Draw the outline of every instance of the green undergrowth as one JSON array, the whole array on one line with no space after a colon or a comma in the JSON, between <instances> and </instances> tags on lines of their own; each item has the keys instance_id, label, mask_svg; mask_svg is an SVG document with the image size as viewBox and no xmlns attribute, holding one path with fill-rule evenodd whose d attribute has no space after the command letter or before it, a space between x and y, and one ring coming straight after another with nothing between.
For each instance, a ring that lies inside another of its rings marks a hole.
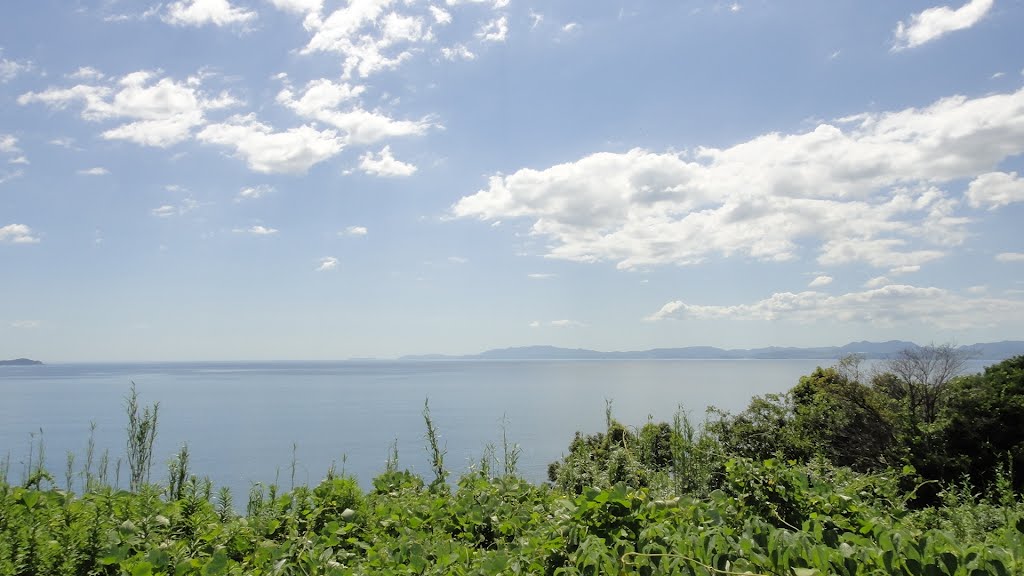
<instances>
[{"instance_id":1,"label":"green undergrowth","mask_svg":"<svg viewBox=\"0 0 1024 576\"><path fill-rule=\"evenodd\" d=\"M254 486L243 514L237 514L200 479L189 477L172 500L164 487L147 484L133 492L97 485L81 496L54 488L0 485L0 575L174 575L525 574L763 574L809 576L814 574L1011 575L1024 573L1024 508L1018 500L999 503L975 501L968 493L949 494L949 506L924 511L907 509L908 494L900 489L913 470L865 476L829 466L732 459L725 464L721 486L704 496L655 496L648 488L629 488L623 482L604 489L587 488L575 496L548 485L533 485L511 474L493 477L477 472L464 475L453 489L442 483L429 488L419 476L392 468L375 479L371 490L363 491L351 477L330 476L313 488L301 487L279 494L275 487Z\"/></svg>"}]
</instances>

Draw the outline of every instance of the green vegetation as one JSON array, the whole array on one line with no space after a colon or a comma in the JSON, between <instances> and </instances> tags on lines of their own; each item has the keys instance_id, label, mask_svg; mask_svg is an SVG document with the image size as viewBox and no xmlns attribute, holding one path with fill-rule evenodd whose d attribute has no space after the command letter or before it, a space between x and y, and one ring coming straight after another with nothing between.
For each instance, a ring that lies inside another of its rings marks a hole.
<instances>
[{"instance_id":1,"label":"green vegetation","mask_svg":"<svg viewBox=\"0 0 1024 576\"><path fill-rule=\"evenodd\" d=\"M486 450L478 467L451 485L438 425L424 404L425 438L434 476L429 483L401 467L393 446L384 471L365 492L354 479L331 469L316 487L254 484L242 506L233 506L233 495L191 472L187 445L168 463L166 484L151 481L150 467L157 408L140 408L133 389L128 400L128 472L132 490L118 490L109 478L107 454L97 467L90 447L81 471L69 456L62 486L45 470L42 442L34 448L21 484L9 484L9 461L0 467L0 575L146 575L565 574L754 574L796 576L843 574L963 575L1024 573L1024 504L1018 471L1024 451L1024 356L1009 360L974 376L931 377L949 350L941 347L925 350L941 357L897 358L882 372L865 377L854 359L807 375L787 394L754 399L748 409L736 416L713 411L707 421L696 425L681 408L671 422L652 422L635 429L616 422L609 402L604 433L575 436L564 459L549 468L550 484L534 485L517 476L518 448L503 434L503 446ZM896 371L902 361L932 370ZM84 486L80 495L69 491L75 480Z\"/></svg>"}]
</instances>

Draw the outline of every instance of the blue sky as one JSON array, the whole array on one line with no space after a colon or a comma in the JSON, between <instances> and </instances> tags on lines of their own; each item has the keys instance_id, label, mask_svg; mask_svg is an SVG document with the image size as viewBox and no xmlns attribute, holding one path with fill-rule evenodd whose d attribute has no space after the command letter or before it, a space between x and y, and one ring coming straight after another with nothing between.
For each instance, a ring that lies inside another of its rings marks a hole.
<instances>
[{"instance_id":1,"label":"blue sky","mask_svg":"<svg viewBox=\"0 0 1024 576\"><path fill-rule=\"evenodd\" d=\"M679 346L834 345L860 339L966 343L1024 338L1024 46L1019 37L1024 10L1020 0L974 0L946 5L923 2L392 0L183 0L160 3L122 0L40 0L7 6L0 28L0 357L31 356L47 360L334 359L426 353L470 353L494 347L541 344L616 350Z\"/></svg>"}]
</instances>

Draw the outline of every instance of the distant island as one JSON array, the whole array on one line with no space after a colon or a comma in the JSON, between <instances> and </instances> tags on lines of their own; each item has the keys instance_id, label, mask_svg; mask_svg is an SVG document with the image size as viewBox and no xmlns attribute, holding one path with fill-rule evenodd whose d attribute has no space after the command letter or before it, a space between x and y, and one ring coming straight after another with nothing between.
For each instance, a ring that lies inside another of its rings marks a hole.
<instances>
[{"instance_id":1,"label":"distant island","mask_svg":"<svg viewBox=\"0 0 1024 576\"><path fill-rule=\"evenodd\" d=\"M810 359L838 359L855 353L869 359L886 359L906 349L919 348L917 344L908 341L892 340L884 342L855 342L840 346L803 348L795 347L771 347L748 349L726 349L704 346L673 348L661 348L638 351L618 351L606 352L583 349L574 349L549 346L532 346L495 349L472 355L452 356L438 354L403 356L398 360L563 360L586 359ZM1024 341L1002 341L959 346L957 350L963 350L972 358L998 361L1024 354Z\"/></svg>"},{"instance_id":2,"label":"distant island","mask_svg":"<svg viewBox=\"0 0 1024 576\"><path fill-rule=\"evenodd\" d=\"M0 360L0 366L17 366L40 365L44 364L41 361L24 358L19 358L11 360Z\"/></svg>"}]
</instances>

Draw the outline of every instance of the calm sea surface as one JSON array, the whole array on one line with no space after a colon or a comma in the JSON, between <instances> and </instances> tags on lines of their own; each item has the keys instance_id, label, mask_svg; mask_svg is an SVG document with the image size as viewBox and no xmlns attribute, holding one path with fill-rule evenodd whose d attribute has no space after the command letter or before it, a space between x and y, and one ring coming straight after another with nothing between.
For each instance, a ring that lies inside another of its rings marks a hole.
<instances>
[{"instance_id":1,"label":"calm sea surface","mask_svg":"<svg viewBox=\"0 0 1024 576\"><path fill-rule=\"evenodd\" d=\"M20 481L32 434L44 440L47 466L62 485L67 451L74 452L82 463L91 421L96 423L97 454L109 448L112 463L124 454L125 431L124 398L134 380L142 404L161 403L152 480L166 480L166 463L181 444L188 443L195 473L209 476L217 486L229 486L240 500L254 482L290 484L293 445L297 459L295 484L319 482L333 461L357 477L365 489L383 468L390 444L397 439L400 466L430 477L424 445L423 402L429 398L432 415L446 445L448 467L458 474L479 458L488 442L500 447L504 417L509 441L522 445L521 471L530 480L543 481L547 464L563 455L576 429L588 433L603 429L605 399L612 399L615 418L629 425L643 425L650 414L655 420L668 420L679 403L697 420L702 420L707 407L714 406L733 412L742 410L754 395L785 391L817 366L831 363L819 360L691 360L589 361L496 361L101 364L63 364L26 367L0 367L0 460L10 453L10 481ZM125 465L120 477L123 485L127 476Z\"/></svg>"}]
</instances>

